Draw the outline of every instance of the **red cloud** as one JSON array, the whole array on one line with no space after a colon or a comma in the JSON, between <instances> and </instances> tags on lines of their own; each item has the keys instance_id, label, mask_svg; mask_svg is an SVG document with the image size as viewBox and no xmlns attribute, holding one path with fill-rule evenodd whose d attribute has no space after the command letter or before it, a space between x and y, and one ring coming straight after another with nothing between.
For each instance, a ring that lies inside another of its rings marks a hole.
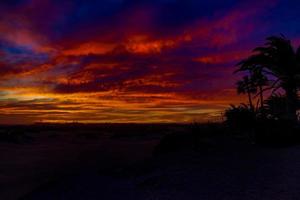
<instances>
[{"instance_id":1,"label":"red cloud","mask_svg":"<svg viewBox=\"0 0 300 200\"><path fill-rule=\"evenodd\" d=\"M144 54L151 53L159 53L165 48L169 48L174 47L175 43L173 40L157 40L149 41L146 36L135 36L131 38L125 44L126 49L130 52L135 53L140 53Z\"/></svg>"},{"instance_id":2,"label":"red cloud","mask_svg":"<svg viewBox=\"0 0 300 200\"><path fill-rule=\"evenodd\" d=\"M248 56L249 56L250 52L248 51L240 50L242 51L237 51L221 53L216 53L203 56L201 56L197 58L194 59L195 61L207 64L217 64L237 62L243 59Z\"/></svg>"},{"instance_id":3,"label":"red cloud","mask_svg":"<svg viewBox=\"0 0 300 200\"><path fill-rule=\"evenodd\" d=\"M189 34L191 35L192 39L202 43L203 48L206 46L211 47L223 47L227 45L233 44L251 35L255 31L257 26L264 27L260 19L259 20L260 15L268 9L276 5L277 1L273 1L271 4L269 1L261 1L259 4L251 2L252 3L247 2L238 7L233 10L222 16L217 15L213 20L199 20L191 26L188 30Z\"/></svg>"},{"instance_id":4,"label":"red cloud","mask_svg":"<svg viewBox=\"0 0 300 200\"><path fill-rule=\"evenodd\" d=\"M79 46L74 48L63 50L62 55L69 56L82 56L92 54L105 54L112 51L116 46L115 44L106 43L88 42L87 43L79 44Z\"/></svg>"}]
</instances>

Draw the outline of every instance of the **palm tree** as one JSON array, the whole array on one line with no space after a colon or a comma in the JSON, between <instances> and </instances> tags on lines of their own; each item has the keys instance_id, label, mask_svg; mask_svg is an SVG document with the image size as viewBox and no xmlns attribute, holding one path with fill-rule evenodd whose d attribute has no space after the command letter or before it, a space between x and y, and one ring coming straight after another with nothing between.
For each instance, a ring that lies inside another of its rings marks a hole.
<instances>
[{"instance_id":1,"label":"palm tree","mask_svg":"<svg viewBox=\"0 0 300 200\"><path fill-rule=\"evenodd\" d=\"M254 64L251 68L249 67L245 70L243 70L239 69L234 72L235 73L242 71L247 71L250 77L250 80L255 87L257 88L258 94L254 95L256 96L254 97L259 96L260 99L259 100L261 110L263 111L264 107L264 94L263 94L265 91L264 87L268 86L268 84L269 82L267 77L263 74L261 69L259 67L255 67L255 65Z\"/></svg>"},{"instance_id":2,"label":"palm tree","mask_svg":"<svg viewBox=\"0 0 300 200\"><path fill-rule=\"evenodd\" d=\"M254 110L254 108L252 100L252 94L254 94L258 91L257 90L253 82L253 81L250 80L249 76L244 76L242 80L241 80L236 83L237 85L237 93L240 94L247 94L249 103L251 110Z\"/></svg>"},{"instance_id":3,"label":"palm tree","mask_svg":"<svg viewBox=\"0 0 300 200\"><path fill-rule=\"evenodd\" d=\"M255 86L256 86L258 90L258 94L260 99L260 107L263 112L264 108L264 90L263 88L268 85L268 79L262 72L259 68L255 68L250 72L251 80Z\"/></svg>"},{"instance_id":4,"label":"palm tree","mask_svg":"<svg viewBox=\"0 0 300 200\"><path fill-rule=\"evenodd\" d=\"M275 78L271 85L268 89L273 89L272 93L280 88L285 91L286 101L286 117L287 119L295 121L297 118L296 114L298 97L297 93L298 91L300 81L300 46L296 52L290 42L290 41L282 35L278 37L274 36L268 37L265 46L256 48L253 50L255 54L246 59L239 63L239 71L252 70L255 68L259 70L266 76Z\"/></svg>"}]
</instances>

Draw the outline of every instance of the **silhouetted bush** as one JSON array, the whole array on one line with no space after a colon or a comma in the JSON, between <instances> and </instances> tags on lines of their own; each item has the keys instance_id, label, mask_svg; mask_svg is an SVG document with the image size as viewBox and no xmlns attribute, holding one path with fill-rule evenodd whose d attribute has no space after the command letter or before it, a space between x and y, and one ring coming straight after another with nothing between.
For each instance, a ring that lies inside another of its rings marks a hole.
<instances>
[{"instance_id":1,"label":"silhouetted bush","mask_svg":"<svg viewBox=\"0 0 300 200\"><path fill-rule=\"evenodd\" d=\"M230 127L242 130L249 130L255 123L255 119L256 113L249 107L245 105L233 106L233 105L225 111L226 124Z\"/></svg>"},{"instance_id":2,"label":"silhouetted bush","mask_svg":"<svg viewBox=\"0 0 300 200\"><path fill-rule=\"evenodd\" d=\"M284 117L286 114L286 108L287 106L286 101L286 97L281 95L277 95L275 94L271 96L264 102L265 104L265 111L268 116L268 118L277 119L284 119Z\"/></svg>"}]
</instances>

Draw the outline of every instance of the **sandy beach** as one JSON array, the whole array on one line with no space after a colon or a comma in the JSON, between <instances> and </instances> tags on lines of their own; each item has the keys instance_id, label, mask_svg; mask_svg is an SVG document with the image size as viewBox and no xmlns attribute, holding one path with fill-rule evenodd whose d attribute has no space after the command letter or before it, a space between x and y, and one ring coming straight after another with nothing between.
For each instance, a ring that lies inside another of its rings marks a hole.
<instances>
[{"instance_id":1,"label":"sandy beach","mask_svg":"<svg viewBox=\"0 0 300 200\"><path fill-rule=\"evenodd\" d=\"M8 200L23 199L27 200L52 199L166 199L269 199L297 199L300 195L300 186L296 183L300 177L300 146L294 146L283 148L260 147L256 145L245 144L238 141L232 142L226 141L221 138L223 145L218 144L215 149L188 150L153 156L153 151L165 133L161 133L151 137L146 134L129 134L125 137L103 132L96 137L86 137L86 135L66 132L47 132L31 134L33 141L21 144L2 142L0 146L1 155L0 170L0 198Z\"/></svg>"}]
</instances>

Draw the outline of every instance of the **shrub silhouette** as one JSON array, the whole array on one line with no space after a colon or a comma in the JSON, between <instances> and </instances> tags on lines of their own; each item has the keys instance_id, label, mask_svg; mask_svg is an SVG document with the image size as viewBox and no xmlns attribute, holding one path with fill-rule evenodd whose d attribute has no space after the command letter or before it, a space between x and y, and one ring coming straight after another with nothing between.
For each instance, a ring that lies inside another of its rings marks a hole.
<instances>
[{"instance_id":1,"label":"shrub silhouette","mask_svg":"<svg viewBox=\"0 0 300 200\"><path fill-rule=\"evenodd\" d=\"M228 126L239 129L240 130L247 130L254 126L255 120L255 112L252 108L247 106L248 105L241 104L243 105L235 106L233 105L225 111L225 116L226 120L225 122Z\"/></svg>"},{"instance_id":2,"label":"shrub silhouette","mask_svg":"<svg viewBox=\"0 0 300 200\"><path fill-rule=\"evenodd\" d=\"M283 119L286 111L286 100L285 96L281 95L275 95L277 94L273 95L266 100L265 101L266 112L268 115L268 117L276 120Z\"/></svg>"}]
</instances>

